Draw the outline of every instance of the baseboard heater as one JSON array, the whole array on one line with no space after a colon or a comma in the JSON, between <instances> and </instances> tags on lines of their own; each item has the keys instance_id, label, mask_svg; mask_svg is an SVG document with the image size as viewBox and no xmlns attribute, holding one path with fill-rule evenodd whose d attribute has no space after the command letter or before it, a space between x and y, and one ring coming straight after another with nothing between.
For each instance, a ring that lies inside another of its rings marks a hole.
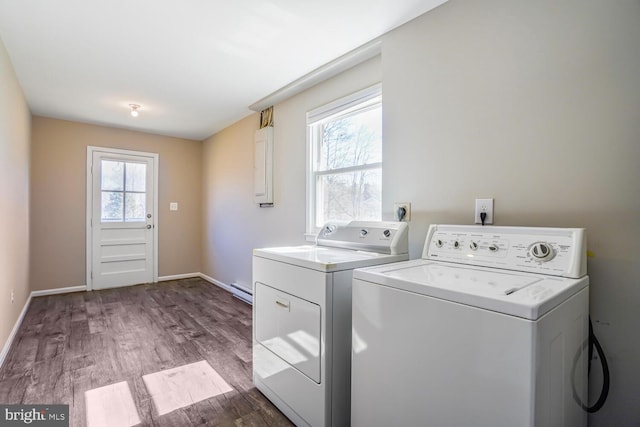
<instances>
[{"instance_id":1,"label":"baseboard heater","mask_svg":"<svg viewBox=\"0 0 640 427\"><path fill-rule=\"evenodd\" d=\"M253 301L253 296L252 291L239 285L235 283L231 283L230 286L233 296L247 303L248 304L252 305Z\"/></svg>"}]
</instances>

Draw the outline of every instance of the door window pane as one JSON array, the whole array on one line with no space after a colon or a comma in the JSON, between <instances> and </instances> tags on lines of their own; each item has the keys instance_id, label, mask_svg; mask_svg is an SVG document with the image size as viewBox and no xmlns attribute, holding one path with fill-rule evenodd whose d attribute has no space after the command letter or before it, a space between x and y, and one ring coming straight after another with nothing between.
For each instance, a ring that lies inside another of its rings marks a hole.
<instances>
[{"instance_id":1,"label":"door window pane","mask_svg":"<svg viewBox=\"0 0 640 427\"><path fill-rule=\"evenodd\" d=\"M101 199L101 220L104 222L123 221L123 207L124 201L122 192L115 192L103 191Z\"/></svg>"},{"instance_id":2,"label":"door window pane","mask_svg":"<svg viewBox=\"0 0 640 427\"><path fill-rule=\"evenodd\" d=\"M145 192L146 184L146 165L141 163L126 163L126 182L125 189L128 193L129 191L136 192Z\"/></svg>"},{"instance_id":3,"label":"door window pane","mask_svg":"<svg viewBox=\"0 0 640 427\"><path fill-rule=\"evenodd\" d=\"M146 222L146 163L125 162L110 160L101 160L101 221L106 222Z\"/></svg>"},{"instance_id":4,"label":"door window pane","mask_svg":"<svg viewBox=\"0 0 640 427\"><path fill-rule=\"evenodd\" d=\"M124 185L124 162L111 161L107 160L102 160L101 175L101 190L113 190L120 191L124 190L123 183Z\"/></svg>"},{"instance_id":5,"label":"door window pane","mask_svg":"<svg viewBox=\"0 0 640 427\"><path fill-rule=\"evenodd\" d=\"M145 215L146 211L145 206L146 195L143 193L126 193L125 202L125 222L141 221L145 221Z\"/></svg>"}]
</instances>

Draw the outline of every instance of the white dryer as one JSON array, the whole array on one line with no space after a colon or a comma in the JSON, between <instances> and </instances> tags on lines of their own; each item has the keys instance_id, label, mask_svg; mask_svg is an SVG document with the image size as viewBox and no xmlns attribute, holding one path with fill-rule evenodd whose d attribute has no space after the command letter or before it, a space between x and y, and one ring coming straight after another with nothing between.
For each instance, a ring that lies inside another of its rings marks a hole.
<instances>
[{"instance_id":1,"label":"white dryer","mask_svg":"<svg viewBox=\"0 0 640 427\"><path fill-rule=\"evenodd\" d=\"M256 387L298 426L348 426L350 418L351 293L352 270L356 268L408 260L408 231L406 223L353 221L347 224L326 224L318 234L315 245L255 249L253 259L253 379Z\"/></svg>"},{"instance_id":2,"label":"white dryer","mask_svg":"<svg viewBox=\"0 0 640 427\"><path fill-rule=\"evenodd\" d=\"M421 259L382 266L355 270L353 275L352 426L395 426L582 427L587 425L587 415L581 406L587 395L588 279L586 272L586 239L584 229L432 225L429 229Z\"/></svg>"}]
</instances>

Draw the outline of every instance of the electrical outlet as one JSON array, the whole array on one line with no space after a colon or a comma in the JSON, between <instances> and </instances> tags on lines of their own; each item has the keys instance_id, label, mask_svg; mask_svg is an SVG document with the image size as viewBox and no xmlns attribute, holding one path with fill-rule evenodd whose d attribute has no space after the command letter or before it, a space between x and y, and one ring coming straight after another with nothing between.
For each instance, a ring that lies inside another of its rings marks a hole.
<instances>
[{"instance_id":1,"label":"electrical outlet","mask_svg":"<svg viewBox=\"0 0 640 427\"><path fill-rule=\"evenodd\" d=\"M14 291L12 288L10 296L11 302L12 305L14 302Z\"/></svg>"},{"instance_id":2,"label":"electrical outlet","mask_svg":"<svg viewBox=\"0 0 640 427\"><path fill-rule=\"evenodd\" d=\"M394 205L394 217L396 221L402 221L407 222L411 220L411 203L407 202L395 202Z\"/></svg>"},{"instance_id":3,"label":"electrical outlet","mask_svg":"<svg viewBox=\"0 0 640 427\"><path fill-rule=\"evenodd\" d=\"M484 223L485 225L489 224L493 224L494 220L494 213L493 211L494 199L475 199L475 224L482 224L482 221L480 215L482 212L486 213L486 217Z\"/></svg>"}]
</instances>

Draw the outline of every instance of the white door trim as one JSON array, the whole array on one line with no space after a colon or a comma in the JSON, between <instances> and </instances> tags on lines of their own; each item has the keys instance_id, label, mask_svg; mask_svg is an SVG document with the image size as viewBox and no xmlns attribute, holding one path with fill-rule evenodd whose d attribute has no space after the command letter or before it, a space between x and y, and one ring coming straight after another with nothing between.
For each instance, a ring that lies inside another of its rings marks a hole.
<instances>
[{"instance_id":1,"label":"white door trim","mask_svg":"<svg viewBox=\"0 0 640 427\"><path fill-rule=\"evenodd\" d=\"M153 283L158 282L158 238L159 222L158 217L159 213L158 192L159 162L159 154L153 153L94 146L87 146L86 192L86 288L88 291L93 290L92 267L93 255L92 250L93 246L92 237L92 226L93 192L92 187L93 183L92 168L93 156L94 152L102 152L106 153L150 157L154 158L153 187L153 206L155 217L153 232Z\"/></svg>"}]
</instances>

